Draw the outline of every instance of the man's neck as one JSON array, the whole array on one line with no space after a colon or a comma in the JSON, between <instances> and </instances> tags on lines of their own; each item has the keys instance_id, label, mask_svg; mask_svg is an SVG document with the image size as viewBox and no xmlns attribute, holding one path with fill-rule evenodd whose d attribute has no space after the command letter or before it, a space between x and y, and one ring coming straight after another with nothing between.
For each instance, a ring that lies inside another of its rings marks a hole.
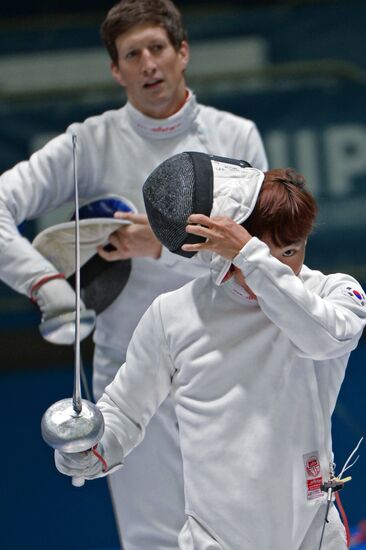
<instances>
[{"instance_id":1,"label":"man's neck","mask_svg":"<svg viewBox=\"0 0 366 550\"><path fill-rule=\"evenodd\" d=\"M139 106L134 103L134 101L128 98L132 106L145 116L158 120L166 119L172 116L181 110L185 104L189 96L189 92L187 88L184 88L183 92L171 104L167 105L158 105L149 109L141 110Z\"/></svg>"}]
</instances>

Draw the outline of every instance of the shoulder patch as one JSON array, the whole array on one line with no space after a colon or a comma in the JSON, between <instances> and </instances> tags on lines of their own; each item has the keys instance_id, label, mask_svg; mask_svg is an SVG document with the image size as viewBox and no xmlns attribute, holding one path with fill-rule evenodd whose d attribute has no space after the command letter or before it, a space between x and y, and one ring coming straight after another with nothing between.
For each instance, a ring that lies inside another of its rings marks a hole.
<instances>
[{"instance_id":1,"label":"shoulder patch","mask_svg":"<svg viewBox=\"0 0 366 550\"><path fill-rule=\"evenodd\" d=\"M356 288L351 286L345 286L343 289L343 293L344 295L349 297L359 305L361 306L365 306L366 299L365 294L360 287Z\"/></svg>"}]
</instances>

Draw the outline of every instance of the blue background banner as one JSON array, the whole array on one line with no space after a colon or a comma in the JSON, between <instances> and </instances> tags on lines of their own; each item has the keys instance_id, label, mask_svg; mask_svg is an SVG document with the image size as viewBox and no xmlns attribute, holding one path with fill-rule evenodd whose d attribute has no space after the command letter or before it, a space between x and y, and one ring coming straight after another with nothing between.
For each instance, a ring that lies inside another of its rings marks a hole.
<instances>
[{"instance_id":1,"label":"blue background banner","mask_svg":"<svg viewBox=\"0 0 366 550\"><path fill-rule=\"evenodd\" d=\"M258 67L211 79L188 79L200 101L255 120L264 140L271 167L291 166L304 174L319 203L320 215L313 235L309 240L306 264L323 272L344 271L353 275L366 285L366 106L366 12L364 0L330 0L307 2L257 2L233 2L226 6L196 2L177 2L184 12L192 46L201 42L216 43L231 38L256 39L265 55ZM117 538L105 480L88 483L81 489L74 488L53 466L52 451L43 443L40 433L41 416L50 404L72 393L73 350L46 344L38 333L39 313L29 301L0 283L0 378L4 416L3 423L3 449L0 460L2 473L0 513L4 527L0 538L1 548L15 550L28 547L40 550L96 550L117 547ZM0 173L26 158L52 136L64 131L69 124L109 109L119 108L124 100L121 90L62 90L41 94L27 93L28 81L24 79L22 95L3 92L0 70ZM104 10L87 14L78 0L68 4L51 3L45 18L25 19L43 13L44 2L18 3L0 16L13 17L11 26L0 18L0 61L28 55L100 48L99 26L105 12L114 2L89 3L89 10ZM351 358L333 419L334 450L338 471L365 431L366 343L364 338ZM364 500L365 490L366 447L364 442L360 448L360 458L351 471L354 480L342 491L342 500L351 524L355 526L366 517ZM31 240L40 228L36 221L28 220L20 229ZM87 373L90 378L92 345L89 341L83 349ZM82 16L60 19L58 14L77 11Z\"/></svg>"}]
</instances>

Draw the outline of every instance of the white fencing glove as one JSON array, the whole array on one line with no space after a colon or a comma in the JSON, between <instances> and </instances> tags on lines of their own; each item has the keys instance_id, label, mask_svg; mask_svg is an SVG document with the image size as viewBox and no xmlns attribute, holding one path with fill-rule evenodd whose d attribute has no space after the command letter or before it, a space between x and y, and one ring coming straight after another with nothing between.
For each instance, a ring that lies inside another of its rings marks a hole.
<instances>
[{"instance_id":1,"label":"white fencing glove","mask_svg":"<svg viewBox=\"0 0 366 550\"><path fill-rule=\"evenodd\" d=\"M75 336L75 313L76 297L75 292L69 283L67 282L62 274L54 274L45 276L35 282L31 290L31 300L37 304L41 311L42 315L42 321L39 327L42 335L45 339L53 343L60 344L73 344ZM81 340L87 337L92 331L95 325L95 313L90 310L86 311L84 303L80 300L80 310L86 314L81 316L80 337Z\"/></svg>"},{"instance_id":2,"label":"white fencing glove","mask_svg":"<svg viewBox=\"0 0 366 550\"><path fill-rule=\"evenodd\" d=\"M51 278L45 277L36 282L31 291L31 299L37 304L41 311L42 315L42 322L46 321L61 314L75 311L75 292L71 286L62 275L58 274ZM81 302L81 309L85 309L85 305Z\"/></svg>"},{"instance_id":3,"label":"white fencing glove","mask_svg":"<svg viewBox=\"0 0 366 550\"><path fill-rule=\"evenodd\" d=\"M122 467L123 463L123 451L121 446L115 437L111 432L105 433L102 438L103 442L99 442L94 448L83 452L75 453L65 453L55 449L54 456L55 464L58 471L62 474L76 478L83 478L89 480L105 476L113 472Z\"/></svg>"},{"instance_id":4,"label":"white fencing glove","mask_svg":"<svg viewBox=\"0 0 366 550\"><path fill-rule=\"evenodd\" d=\"M54 457L56 467L60 473L77 478L92 479L99 477L102 474L107 471L107 466L105 462L97 456L97 454L102 458L103 456L103 448L101 444L99 444L91 450L75 453L65 453L55 450Z\"/></svg>"}]
</instances>

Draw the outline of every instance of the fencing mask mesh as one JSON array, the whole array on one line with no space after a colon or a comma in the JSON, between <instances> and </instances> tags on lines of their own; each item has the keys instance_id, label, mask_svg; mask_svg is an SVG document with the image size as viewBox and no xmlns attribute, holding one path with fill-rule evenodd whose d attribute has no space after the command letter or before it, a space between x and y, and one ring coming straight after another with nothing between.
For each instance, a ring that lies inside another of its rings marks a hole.
<instances>
[{"instance_id":1,"label":"fencing mask mesh","mask_svg":"<svg viewBox=\"0 0 366 550\"><path fill-rule=\"evenodd\" d=\"M146 211L153 231L162 244L171 251L184 256L191 256L195 253L181 251L182 243L191 243L200 242L205 239L194 235L188 235L185 230L189 215L196 211L209 216L212 208L213 198L213 175L212 168L208 155L201 153L184 152L171 157L159 165L150 175L145 182L143 188L143 193ZM195 184L198 179L201 185Z\"/></svg>"},{"instance_id":2,"label":"fencing mask mesh","mask_svg":"<svg viewBox=\"0 0 366 550\"><path fill-rule=\"evenodd\" d=\"M127 283L131 272L132 266L131 259L119 260L111 262L106 261L95 253L81 268L80 272L81 286L81 297L86 307L94 310L98 315L111 305L121 292ZM90 202L83 204L79 209L79 218L80 220L113 218L114 212L137 212L136 208L127 198L111 195L104 197L100 197ZM68 282L75 288L75 273L68 278ZM112 246L108 244L104 248L107 250L113 250ZM75 213L71 219L75 220Z\"/></svg>"}]
</instances>

